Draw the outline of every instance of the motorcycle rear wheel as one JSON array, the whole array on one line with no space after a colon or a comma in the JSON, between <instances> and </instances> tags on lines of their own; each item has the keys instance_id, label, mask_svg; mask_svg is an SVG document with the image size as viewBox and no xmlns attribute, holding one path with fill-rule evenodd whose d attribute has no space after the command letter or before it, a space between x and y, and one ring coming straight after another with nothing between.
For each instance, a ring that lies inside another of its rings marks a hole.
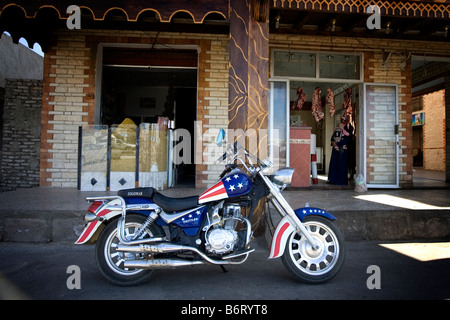
<instances>
[{"instance_id":1,"label":"motorcycle rear wheel","mask_svg":"<svg viewBox=\"0 0 450 320\"><path fill-rule=\"evenodd\" d=\"M345 244L343 235L339 228L331 221L323 217L317 216L310 216L305 218L303 222L306 228L311 234L319 246L319 250L314 250L308 240L302 234L295 231L290 235L286 245L284 253L281 259L286 268L295 278L304 283L313 284L319 284L328 281L337 275L342 267L345 259Z\"/></svg>"},{"instance_id":2,"label":"motorcycle rear wheel","mask_svg":"<svg viewBox=\"0 0 450 320\"><path fill-rule=\"evenodd\" d=\"M97 264L100 271L106 279L116 285L123 286L137 286L149 281L155 272L155 270L134 269L124 268L124 259L136 259L143 258L142 254L138 253L119 252L115 248L120 242L117 233L117 219L110 222L102 231L99 237L96 247L96 254ZM125 236L131 240L137 230L143 225L146 220L146 216L134 214L128 214L125 223ZM158 225L150 225L145 231L144 238L159 236L164 236L164 231Z\"/></svg>"}]
</instances>

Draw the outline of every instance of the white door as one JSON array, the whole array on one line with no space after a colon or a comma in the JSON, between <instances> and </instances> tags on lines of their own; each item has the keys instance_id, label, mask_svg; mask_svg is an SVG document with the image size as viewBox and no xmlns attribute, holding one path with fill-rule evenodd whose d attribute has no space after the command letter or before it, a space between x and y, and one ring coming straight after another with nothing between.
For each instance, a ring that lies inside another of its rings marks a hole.
<instances>
[{"instance_id":1,"label":"white door","mask_svg":"<svg viewBox=\"0 0 450 320\"><path fill-rule=\"evenodd\" d=\"M364 164L366 184L370 188L399 188L398 154L398 89L396 85L384 84L372 84L366 83L364 86L364 136L365 148Z\"/></svg>"},{"instance_id":2,"label":"white door","mask_svg":"<svg viewBox=\"0 0 450 320\"><path fill-rule=\"evenodd\" d=\"M274 81L270 80L269 115L269 156L274 165L274 168L281 168L289 166L289 144L287 143L289 140L289 128L288 124L289 116L289 81L279 80Z\"/></svg>"}]
</instances>

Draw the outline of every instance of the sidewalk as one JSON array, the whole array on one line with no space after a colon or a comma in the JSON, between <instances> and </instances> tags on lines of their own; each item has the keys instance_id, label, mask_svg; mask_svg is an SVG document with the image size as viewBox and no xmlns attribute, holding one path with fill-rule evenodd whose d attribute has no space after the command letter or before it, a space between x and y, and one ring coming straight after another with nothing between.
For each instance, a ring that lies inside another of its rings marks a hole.
<instances>
[{"instance_id":1,"label":"sidewalk","mask_svg":"<svg viewBox=\"0 0 450 320\"><path fill-rule=\"evenodd\" d=\"M310 207L318 207L328 211L336 216L347 240L397 240L420 239L450 239L450 188L430 189L414 189L382 190L372 189L365 193L358 193L350 189L337 189L313 188L302 190L288 190L283 193L293 208L304 207L307 202ZM0 193L0 241L23 242L57 242L74 243L83 228L83 220L88 204L84 199L90 196L115 195L117 192L84 192L71 188L51 188L40 187ZM186 188L174 188L161 192L166 195L176 197L184 197L202 193L204 189ZM275 224L279 219L278 212L270 210Z\"/></svg>"}]
</instances>

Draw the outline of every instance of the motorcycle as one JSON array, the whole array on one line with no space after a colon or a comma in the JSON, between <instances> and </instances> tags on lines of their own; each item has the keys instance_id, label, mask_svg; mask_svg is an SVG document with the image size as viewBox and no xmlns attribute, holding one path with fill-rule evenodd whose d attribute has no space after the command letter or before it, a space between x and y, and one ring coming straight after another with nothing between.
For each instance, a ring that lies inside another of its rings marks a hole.
<instances>
[{"instance_id":1,"label":"motorcycle","mask_svg":"<svg viewBox=\"0 0 450 320\"><path fill-rule=\"evenodd\" d=\"M334 222L336 218L325 210L308 206L293 210L281 193L291 182L294 168L282 168L272 175L270 171L273 166L269 160L261 161L237 143L231 144L226 142L224 130L220 130L216 143L220 146L226 143L226 151L217 161L229 160L217 183L199 196L179 198L170 198L150 187L119 190L116 196L88 197L88 201L92 202L84 219L87 224L75 244L96 243L96 259L100 272L112 283L122 286L140 285L148 281L158 269L207 264L223 266L244 263L252 252L253 229L250 220L259 201L263 198L271 203L282 218L273 232L268 259L281 258L285 267L294 277L302 282L316 284L328 281L339 273L345 259L345 246L343 234Z\"/></svg>"}]
</instances>

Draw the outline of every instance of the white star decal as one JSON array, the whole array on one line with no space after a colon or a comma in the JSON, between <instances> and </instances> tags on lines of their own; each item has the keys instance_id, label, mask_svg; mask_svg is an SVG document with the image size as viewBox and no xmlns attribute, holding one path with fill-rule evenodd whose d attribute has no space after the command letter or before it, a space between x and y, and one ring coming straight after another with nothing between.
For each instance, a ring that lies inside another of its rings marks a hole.
<instances>
[{"instance_id":1,"label":"white star decal","mask_svg":"<svg viewBox=\"0 0 450 320\"><path fill-rule=\"evenodd\" d=\"M197 215L200 215L201 213L198 209L196 212Z\"/></svg>"},{"instance_id":2,"label":"white star decal","mask_svg":"<svg viewBox=\"0 0 450 320\"><path fill-rule=\"evenodd\" d=\"M187 217L192 218L192 214L188 214L190 215Z\"/></svg>"},{"instance_id":3,"label":"white star decal","mask_svg":"<svg viewBox=\"0 0 450 320\"><path fill-rule=\"evenodd\" d=\"M228 177L225 179L227 182L231 181L231 179L232 178Z\"/></svg>"},{"instance_id":4,"label":"white star decal","mask_svg":"<svg viewBox=\"0 0 450 320\"><path fill-rule=\"evenodd\" d=\"M229 190L232 191L236 190L235 189L234 185L230 185L230 186Z\"/></svg>"},{"instance_id":5,"label":"white star decal","mask_svg":"<svg viewBox=\"0 0 450 320\"><path fill-rule=\"evenodd\" d=\"M238 183L238 188L241 189L243 188L243 184L242 183Z\"/></svg>"},{"instance_id":6,"label":"white star decal","mask_svg":"<svg viewBox=\"0 0 450 320\"><path fill-rule=\"evenodd\" d=\"M236 173L233 177L236 179L240 178L239 177L238 173L237 175Z\"/></svg>"}]
</instances>

